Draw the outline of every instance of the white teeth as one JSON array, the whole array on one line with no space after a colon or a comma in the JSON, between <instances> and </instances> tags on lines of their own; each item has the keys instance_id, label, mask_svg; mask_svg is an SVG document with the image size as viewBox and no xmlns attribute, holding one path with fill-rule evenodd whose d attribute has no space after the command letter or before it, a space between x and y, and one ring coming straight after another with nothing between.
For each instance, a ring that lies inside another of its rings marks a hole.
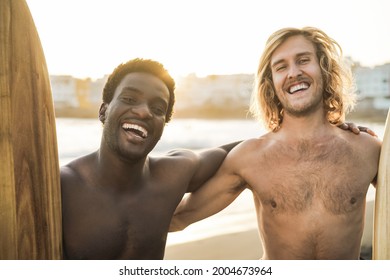
<instances>
[{"instance_id":1,"label":"white teeth","mask_svg":"<svg viewBox=\"0 0 390 280\"><path fill-rule=\"evenodd\" d=\"M122 126L123 129L128 130L133 129L131 130L136 130L142 138L146 138L148 135L148 133L146 129L140 126L135 124L125 123Z\"/></svg>"},{"instance_id":2,"label":"white teeth","mask_svg":"<svg viewBox=\"0 0 390 280\"><path fill-rule=\"evenodd\" d=\"M300 83L302 84L295 85L290 88L289 92L292 93L293 93L302 89L306 89L310 86L309 85L305 83Z\"/></svg>"}]
</instances>

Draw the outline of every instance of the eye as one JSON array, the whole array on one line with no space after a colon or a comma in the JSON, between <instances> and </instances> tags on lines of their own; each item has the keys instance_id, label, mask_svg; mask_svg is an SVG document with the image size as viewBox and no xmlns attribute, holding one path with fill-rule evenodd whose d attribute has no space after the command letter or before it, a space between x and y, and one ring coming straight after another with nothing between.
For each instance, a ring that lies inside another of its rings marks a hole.
<instances>
[{"instance_id":1,"label":"eye","mask_svg":"<svg viewBox=\"0 0 390 280\"><path fill-rule=\"evenodd\" d=\"M128 104L137 104L138 100L134 97L128 96L124 96L123 98L122 96L122 101Z\"/></svg>"},{"instance_id":2,"label":"eye","mask_svg":"<svg viewBox=\"0 0 390 280\"><path fill-rule=\"evenodd\" d=\"M156 115L161 116L166 114L166 111L165 107L161 106L152 106L151 108L152 112Z\"/></svg>"},{"instance_id":3,"label":"eye","mask_svg":"<svg viewBox=\"0 0 390 280\"><path fill-rule=\"evenodd\" d=\"M279 72L285 70L287 68L286 64L282 63L279 63L277 64L273 67L275 72Z\"/></svg>"},{"instance_id":4,"label":"eye","mask_svg":"<svg viewBox=\"0 0 390 280\"><path fill-rule=\"evenodd\" d=\"M310 60L311 59L307 57L303 57L299 59L298 62L300 64L307 64Z\"/></svg>"}]
</instances>

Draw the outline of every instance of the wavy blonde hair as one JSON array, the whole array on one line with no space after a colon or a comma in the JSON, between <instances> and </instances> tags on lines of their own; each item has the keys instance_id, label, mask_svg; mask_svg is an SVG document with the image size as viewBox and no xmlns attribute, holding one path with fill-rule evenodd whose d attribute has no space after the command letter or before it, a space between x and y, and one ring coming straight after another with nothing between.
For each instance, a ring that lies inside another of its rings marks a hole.
<instances>
[{"instance_id":1,"label":"wavy blonde hair","mask_svg":"<svg viewBox=\"0 0 390 280\"><path fill-rule=\"evenodd\" d=\"M271 58L275 50L284 42L292 36L301 35L313 43L321 69L324 84L323 99L324 107L327 114L327 118L329 122L336 125L342 123L345 119L345 114L352 110L355 104L355 100L354 85L351 70L344 62L340 45L320 29L312 27L305 27L300 29L296 28L284 28L277 31L270 36L266 43L265 49L260 59L253 92L251 98L250 111L255 118L264 122L265 126L272 131L278 131L283 120L283 109L274 89L270 64Z\"/></svg>"}]
</instances>

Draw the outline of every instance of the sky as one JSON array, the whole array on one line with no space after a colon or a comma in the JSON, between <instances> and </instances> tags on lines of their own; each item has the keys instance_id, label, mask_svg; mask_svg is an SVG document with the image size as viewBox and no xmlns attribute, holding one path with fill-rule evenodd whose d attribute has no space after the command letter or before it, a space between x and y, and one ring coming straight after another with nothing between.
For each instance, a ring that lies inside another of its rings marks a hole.
<instances>
[{"instance_id":1,"label":"sky","mask_svg":"<svg viewBox=\"0 0 390 280\"><path fill-rule=\"evenodd\" d=\"M100 78L110 73L118 64L137 57L153 59L162 63L174 77L184 76L194 73L199 76L233 74L251 74L255 72L259 58L269 35L280 28L312 26L320 28L333 38L342 46L344 54L363 65L370 67L390 62L390 0L384 0L208 0L26 0L38 31L44 51L50 75L70 75L80 78Z\"/></svg>"}]
</instances>

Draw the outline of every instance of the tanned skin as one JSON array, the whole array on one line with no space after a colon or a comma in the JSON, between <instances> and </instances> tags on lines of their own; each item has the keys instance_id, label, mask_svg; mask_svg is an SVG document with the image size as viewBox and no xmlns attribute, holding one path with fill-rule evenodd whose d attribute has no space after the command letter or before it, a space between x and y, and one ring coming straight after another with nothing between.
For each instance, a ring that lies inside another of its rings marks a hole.
<instances>
[{"instance_id":1,"label":"tanned skin","mask_svg":"<svg viewBox=\"0 0 390 280\"><path fill-rule=\"evenodd\" d=\"M173 213L185 193L195 191L215 173L228 153L237 143L230 144L197 152L186 150L176 150L160 157L152 157L148 155L160 139L169 114L172 96L166 82L156 74L147 72L149 63L155 68L156 63L142 60L133 60L113 72L113 80L118 79L118 86L112 86L114 90L112 100L105 100L99 111L99 118L104 125L100 148L95 152L77 159L61 168L61 177L63 222L64 258L71 259L163 259L167 235ZM359 133L357 126L351 125L343 128ZM127 71L123 78L117 78L121 71ZM133 71L132 65L143 71Z\"/></svg>"},{"instance_id":2,"label":"tanned skin","mask_svg":"<svg viewBox=\"0 0 390 280\"><path fill-rule=\"evenodd\" d=\"M100 149L93 153L77 159L61 168L62 203L63 208L64 258L73 259L163 259L167 234L172 215L184 194L195 190L216 172L228 152L235 144L206 150L197 153L186 150L173 151L162 157L150 157L149 154L161 137L165 123L165 115L168 102L168 89L160 79L148 73L131 73L125 76L117 88L112 101L108 104L103 104L100 110L100 119L105 123Z\"/></svg>"},{"instance_id":3,"label":"tanned skin","mask_svg":"<svg viewBox=\"0 0 390 280\"><path fill-rule=\"evenodd\" d=\"M265 259L359 259L361 239L363 233L367 190L371 183L375 184L381 144L377 138L364 133L357 136L337 128L326 119L322 98L323 84L321 73L313 44L300 34L289 38L276 49L271 58L273 83L278 97L284 108L284 117L280 129L255 139L247 140L236 146L227 156L218 172L206 184L183 201L178 208L171 225L171 231L181 230L190 224L216 213L225 208L247 187L253 194L259 229Z\"/></svg>"}]
</instances>

